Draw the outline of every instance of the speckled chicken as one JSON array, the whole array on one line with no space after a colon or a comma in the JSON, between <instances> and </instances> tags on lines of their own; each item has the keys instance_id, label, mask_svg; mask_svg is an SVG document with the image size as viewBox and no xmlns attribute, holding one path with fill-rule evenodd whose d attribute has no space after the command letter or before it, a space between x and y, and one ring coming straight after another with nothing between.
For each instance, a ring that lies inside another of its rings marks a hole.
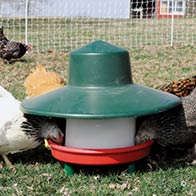
<instances>
[{"instance_id":1,"label":"speckled chicken","mask_svg":"<svg viewBox=\"0 0 196 196\"><path fill-rule=\"evenodd\" d=\"M179 97L183 97L188 95L192 92L195 87L196 89L196 74L195 76L188 78L178 80L162 86L161 89L162 91L170 93L175 95Z\"/></svg>"},{"instance_id":2,"label":"speckled chicken","mask_svg":"<svg viewBox=\"0 0 196 196\"><path fill-rule=\"evenodd\" d=\"M184 147L186 148L193 147L196 142L196 87L190 95L181 98L183 103L176 107L161 113L149 116L145 116L140 126L135 139L136 144L144 143L146 140L153 139L159 144L164 147Z\"/></svg>"},{"instance_id":3,"label":"speckled chicken","mask_svg":"<svg viewBox=\"0 0 196 196\"><path fill-rule=\"evenodd\" d=\"M22 57L26 52L31 50L31 46L27 45L24 44L19 42L13 41L8 40L4 34L3 30L3 26L0 26L0 59L1 57L4 61L5 62L9 63L11 60L12 59L17 59Z\"/></svg>"}]
</instances>

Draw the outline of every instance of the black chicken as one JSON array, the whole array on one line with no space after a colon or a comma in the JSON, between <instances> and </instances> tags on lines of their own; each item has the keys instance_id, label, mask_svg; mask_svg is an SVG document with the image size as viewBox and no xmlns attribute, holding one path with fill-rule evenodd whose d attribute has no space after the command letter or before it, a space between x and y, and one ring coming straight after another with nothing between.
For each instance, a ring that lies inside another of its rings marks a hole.
<instances>
[{"instance_id":1,"label":"black chicken","mask_svg":"<svg viewBox=\"0 0 196 196\"><path fill-rule=\"evenodd\" d=\"M4 34L3 30L3 26L0 26L0 42L4 44L5 44L9 41Z\"/></svg>"},{"instance_id":2,"label":"black chicken","mask_svg":"<svg viewBox=\"0 0 196 196\"><path fill-rule=\"evenodd\" d=\"M4 61L5 62L10 63L11 59L17 59L22 57L26 52L31 50L31 46L23 44L23 43L12 41L8 40L4 34L3 30L3 26L0 26L0 59L1 57Z\"/></svg>"}]
</instances>

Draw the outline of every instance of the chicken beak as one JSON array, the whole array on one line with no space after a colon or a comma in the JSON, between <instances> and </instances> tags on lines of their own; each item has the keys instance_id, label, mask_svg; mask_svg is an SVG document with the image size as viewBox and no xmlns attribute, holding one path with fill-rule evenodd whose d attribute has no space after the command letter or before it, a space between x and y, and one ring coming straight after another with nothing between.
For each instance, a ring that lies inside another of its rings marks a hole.
<instances>
[{"instance_id":1,"label":"chicken beak","mask_svg":"<svg viewBox=\"0 0 196 196\"><path fill-rule=\"evenodd\" d=\"M44 139L44 145L45 147L50 149L50 146L47 140L48 139Z\"/></svg>"}]
</instances>

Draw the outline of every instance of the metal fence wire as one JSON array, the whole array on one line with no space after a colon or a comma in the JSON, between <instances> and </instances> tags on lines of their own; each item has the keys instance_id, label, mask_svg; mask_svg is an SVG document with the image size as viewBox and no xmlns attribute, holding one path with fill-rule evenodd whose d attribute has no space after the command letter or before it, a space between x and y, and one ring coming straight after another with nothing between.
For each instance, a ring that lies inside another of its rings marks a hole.
<instances>
[{"instance_id":1,"label":"metal fence wire","mask_svg":"<svg viewBox=\"0 0 196 196\"><path fill-rule=\"evenodd\" d=\"M163 46L186 45L194 45L196 42L196 0L100 0L96 1L88 0L6 0L0 0L0 22L4 27L5 34L10 39L28 43L34 47L34 51L38 52L42 52L50 50L66 51L67 52L95 40L103 40L128 49L146 46Z\"/></svg>"}]
</instances>

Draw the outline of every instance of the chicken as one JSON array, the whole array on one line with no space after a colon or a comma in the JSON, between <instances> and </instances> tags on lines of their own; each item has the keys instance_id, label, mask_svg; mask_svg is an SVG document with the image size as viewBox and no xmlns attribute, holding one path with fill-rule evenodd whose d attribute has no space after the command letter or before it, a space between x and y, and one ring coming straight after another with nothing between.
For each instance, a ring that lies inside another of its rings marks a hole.
<instances>
[{"instance_id":1,"label":"chicken","mask_svg":"<svg viewBox=\"0 0 196 196\"><path fill-rule=\"evenodd\" d=\"M170 138L173 140L176 136L175 142L178 143L178 139L181 139L181 137L177 138L177 136L179 133L180 129L184 130L185 134L187 129L188 130L190 131L193 123L193 129L195 129L196 123L196 118L195 116L196 112L195 99L196 95L195 91L196 83L196 75L190 78L182 79L177 80L162 86L161 89L162 91L170 93L182 98L182 105L173 109L167 111L162 113L142 118L138 121L141 121L142 123L136 137L136 143L141 143L145 141L146 139L151 138L157 138L157 142L161 144L163 146L167 146L169 141L170 137L166 142L165 138L164 133L163 134L163 139L161 135L165 130L166 130L166 126L172 126L174 127L169 128L167 127L169 130L173 130L173 132L168 132L174 136ZM177 127L174 126L173 125L175 120ZM155 129L160 130L154 132ZM147 130L148 128L152 130L148 131Z\"/></svg>"},{"instance_id":2,"label":"chicken","mask_svg":"<svg viewBox=\"0 0 196 196\"><path fill-rule=\"evenodd\" d=\"M26 90L27 95L30 97L34 97L50 91L63 86L65 85L65 83L62 77L58 74L54 72L50 72L45 69L42 64L38 64L36 68L37 69L32 70L32 73L29 74L24 83L24 86Z\"/></svg>"},{"instance_id":3,"label":"chicken","mask_svg":"<svg viewBox=\"0 0 196 196\"><path fill-rule=\"evenodd\" d=\"M148 156L147 165L145 165L151 169L158 166L158 161L164 162L164 160L181 161L185 162L185 160L189 162L194 160L196 153L195 151L196 135L196 76L190 77L192 78L181 79L162 86L161 90L175 95L182 98L182 104L174 108L167 111L149 116L141 117L137 119L139 127L135 139L135 144L140 144L145 142L150 139L154 139L155 143L152 149L151 154Z\"/></svg>"},{"instance_id":4,"label":"chicken","mask_svg":"<svg viewBox=\"0 0 196 196\"><path fill-rule=\"evenodd\" d=\"M9 40L8 40L4 34L3 30L3 26L0 26L0 43L6 44Z\"/></svg>"},{"instance_id":5,"label":"chicken","mask_svg":"<svg viewBox=\"0 0 196 196\"><path fill-rule=\"evenodd\" d=\"M196 75L190 78L182 79L181 79L177 81L174 81L168 84L162 86L161 89L161 90L175 95L179 97L183 97L189 95L196 86Z\"/></svg>"},{"instance_id":6,"label":"chicken","mask_svg":"<svg viewBox=\"0 0 196 196\"><path fill-rule=\"evenodd\" d=\"M56 143L61 144L63 140L63 134L57 125L54 121L50 119L45 117L37 116L26 114L24 115L20 109L20 101L16 100L10 93L0 86L0 106L1 110L0 111L0 154L4 160L7 165L12 166L12 165L7 156L10 153L15 153L25 151L36 147L41 144L44 138L52 140Z\"/></svg>"},{"instance_id":7,"label":"chicken","mask_svg":"<svg viewBox=\"0 0 196 196\"><path fill-rule=\"evenodd\" d=\"M149 116L145 116L140 126L135 139L136 145L145 142L146 140L153 139L159 144L164 147L183 147L187 148L195 146L196 141L196 87L190 95L181 98L183 103L176 107L161 113Z\"/></svg>"},{"instance_id":8,"label":"chicken","mask_svg":"<svg viewBox=\"0 0 196 196\"><path fill-rule=\"evenodd\" d=\"M189 96L183 97L182 100L182 104L185 112L185 116L187 127L190 129L188 130L192 129L196 134L196 88L194 88L194 89Z\"/></svg>"},{"instance_id":9,"label":"chicken","mask_svg":"<svg viewBox=\"0 0 196 196\"><path fill-rule=\"evenodd\" d=\"M22 43L8 40L6 37L3 32L3 28L4 27L0 26L0 58L1 58L6 62L10 63L11 59L17 59L22 57L26 52L31 50L31 46L30 45L26 45Z\"/></svg>"}]
</instances>

